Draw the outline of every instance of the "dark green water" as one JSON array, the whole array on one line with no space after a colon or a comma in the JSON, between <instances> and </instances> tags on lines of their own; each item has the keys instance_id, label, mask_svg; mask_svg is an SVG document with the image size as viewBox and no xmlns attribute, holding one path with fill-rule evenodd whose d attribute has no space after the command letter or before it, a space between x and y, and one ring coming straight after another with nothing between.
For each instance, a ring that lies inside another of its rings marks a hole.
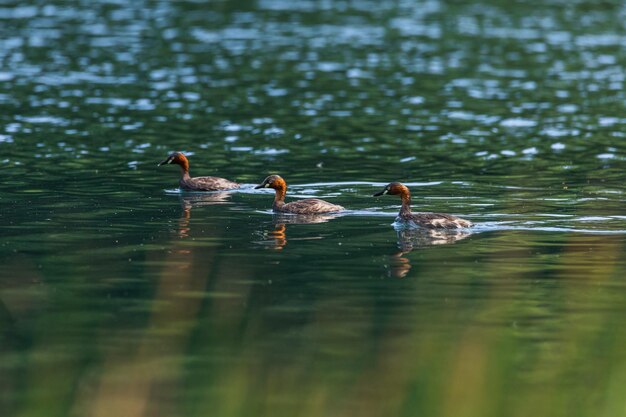
<instances>
[{"instance_id":1,"label":"dark green water","mask_svg":"<svg viewBox=\"0 0 626 417\"><path fill-rule=\"evenodd\" d=\"M626 8L618 1L285 1L9 1L0 5L0 416L22 417L373 416L527 417L626 416L626 257L624 90L626 55ZM410 184L417 209L458 214L478 224L471 234L441 236L395 231L391 224L400 204L395 198L370 196L394 179ZM318 196L351 209L344 216L318 219L276 218L270 212L272 195L250 189L270 173L280 173L290 185L290 197ZM173 149L189 153L193 175L220 175L249 185L233 194L179 194L175 167L155 167Z\"/></svg>"}]
</instances>

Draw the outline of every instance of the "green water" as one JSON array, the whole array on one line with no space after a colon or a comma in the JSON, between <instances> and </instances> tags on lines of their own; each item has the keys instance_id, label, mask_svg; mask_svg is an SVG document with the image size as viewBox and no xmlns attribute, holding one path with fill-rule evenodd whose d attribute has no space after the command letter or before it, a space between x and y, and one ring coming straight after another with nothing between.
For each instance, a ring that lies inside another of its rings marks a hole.
<instances>
[{"instance_id":1,"label":"green water","mask_svg":"<svg viewBox=\"0 0 626 417\"><path fill-rule=\"evenodd\" d=\"M0 4L0 415L14 417L376 416L525 417L626 416L626 281L626 212L624 208L626 8L618 1L288 1L8 1ZM400 201L370 196L392 180L410 185L416 209L458 214L478 224L472 233L441 236L392 228ZM345 215L313 219L272 216L270 192L251 189L270 173L279 173L290 183L288 198L317 196L349 208ZM176 167L155 165L174 149L189 154L192 175L218 175L247 184L232 194L180 194Z\"/></svg>"}]
</instances>

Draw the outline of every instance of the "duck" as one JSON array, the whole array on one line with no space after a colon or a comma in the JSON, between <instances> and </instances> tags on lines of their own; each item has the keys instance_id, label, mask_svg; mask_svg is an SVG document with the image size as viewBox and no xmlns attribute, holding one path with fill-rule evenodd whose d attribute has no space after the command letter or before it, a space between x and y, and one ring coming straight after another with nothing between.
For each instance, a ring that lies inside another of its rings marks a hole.
<instances>
[{"instance_id":1,"label":"duck","mask_svg":"<svg viewBox=\"0 0 626 417\"><path fill-rule=\"evenodd\" d=\"M183 190L194 191L219 191L230 190L240 188L240 184L223 178L210 176L202 177L190 177L189 172L189 162L186 156L181 152L173 152L164 160L159 163L158 166L169 164L178 164L181 168L181 177L179 181L179 185Z\"/></svg>"},{"instance_id":2,"label":"duck","mask_svg":"<svg viewBox=\"0 0 626 417\"><path fill-rule=\"evenodd\" d=\"M425 212L415 213L411 212L410 190L404 184L397 182L392 182L386 186L383 190L372 196L391 195L400 195L402 204L399 214L396 218L396 222L400 224L415 228L440 229L455 229L468 228L473 226L472 222L449 214Z\"/></svg>"},{"instance_id":3,"label":"duck","mask_svg":"<svg viewBox=\"0 0 626 417\"><path fill-rule=\"evenodd\" d=\"M284 201L287 189L287 185L284 179L278 175L270 175L260 184L254 187L255 189L266 188L272 188L276 191L273 206L273 212L300 214L318 214L339 212L345 210L342 206L333 204L323 200L315 198L310 198L287 203Z\"/></svg>"}]
</instances>

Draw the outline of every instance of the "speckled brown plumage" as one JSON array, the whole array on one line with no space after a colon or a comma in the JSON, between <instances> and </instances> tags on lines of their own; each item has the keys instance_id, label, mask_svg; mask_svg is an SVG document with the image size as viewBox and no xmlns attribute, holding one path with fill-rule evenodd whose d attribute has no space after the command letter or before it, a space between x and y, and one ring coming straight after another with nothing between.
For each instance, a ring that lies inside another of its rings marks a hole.
<instances>
[{"instance_id":1,"label":"speckled brown plumage","mask_svg":"<svg viewBox=\"0 0 626 417\"><path fill-rule=\"evenodd\" d=\"M158 166L169 164L178 164L181 168L181 177L179 181L179 185L183 190L194 191L219 191L236 189L241 186L237 183L223 178L210 176L202 177L190 177L189 172L189 161L182 152L174 152L168 156L168 158L158 164Z\"/></svg>"},{"instance_id":2,"label":"speckled brown plumage","mask_svg":"<svg viewBox=\"0 0 626 417\"><path fill-rule=\"evenodd\" d=\"M276 191L273 206L273 211L278 212L300 214L315 214L339 212L344 210L344 207L330 203L320 199L312 198L300 200L289 203L284 202L287 186L286 182L279 175L270 175L261 184L255 187L256 189L263 188L272 188Z\"/></svg>"},{"instance_id":3,"label":"speckled brown plumage","mask_svg":"<svg viewBox=\"0 0 626 417\"><path fill-rule=\"evenodd\" d=\"M384 190L373 195L378 196L386 194L401 196L402 204L400 211L395 222L403 223L409 226L434 229L451 229L466 228L474 226L471 222L449 214L424 212L416 213L411 212L410 203L410 190L401 183L395 182L387 185Z\"/></svg>"}]
</instances>

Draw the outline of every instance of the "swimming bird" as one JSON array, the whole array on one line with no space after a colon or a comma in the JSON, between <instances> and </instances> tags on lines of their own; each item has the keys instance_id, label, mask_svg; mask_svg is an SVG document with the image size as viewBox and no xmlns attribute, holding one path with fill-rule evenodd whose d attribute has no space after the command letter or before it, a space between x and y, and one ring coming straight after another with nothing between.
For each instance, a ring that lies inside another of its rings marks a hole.
<instances>
[{"instance_id":1,"label":"swimming bird","mask_svg":"<svg viewBox=\"0 0 626 417\"><path fill-rule=\"evenodd\" d=\"M326 201L314 198L310 198L287 203L284 202L287 188L287 185L283 178L277 175L269 175L260 185L256 185L255 189L264 188L272 188L276 191L273 206L273 211L278 212L300 214L313 214L339 212L345 210L344 207L330 203Z\"/></svg>"},{"instance_id":2,"label":"swimming bird","mask_svg":"<svg viewBox=\"0 0 626 417\"><path fill-rule=\"evenodd\" d=\"M375 194L372 196L379 196L387 194L394 195L400 195L402 201L402 205L399 213L396 218L396 222L411 227L418 227L434 229L449 229L468 228L474 225L470 221L448 214L427 212L413 213L411 211L410 191L406 186L398 182L392 182L385 187L382 191Z\"/></svg>"},{"instance_id":3,"label":"swimming bird","mask_svg":"<svg viewBox=\"0 0 626 417\"><path fill-rule=\"evenodd\" d=\"M159 163L158 166L169 164L178 164L181 168L181 177L179 181L180 186L183 190L196 191L215 191L236 189L240 187L240 184L223 178L210 176L202 177L190 177L189 172L189 161L183 153L179 152L173 152L164 160Z\"/></svg>"}]
</instances>

